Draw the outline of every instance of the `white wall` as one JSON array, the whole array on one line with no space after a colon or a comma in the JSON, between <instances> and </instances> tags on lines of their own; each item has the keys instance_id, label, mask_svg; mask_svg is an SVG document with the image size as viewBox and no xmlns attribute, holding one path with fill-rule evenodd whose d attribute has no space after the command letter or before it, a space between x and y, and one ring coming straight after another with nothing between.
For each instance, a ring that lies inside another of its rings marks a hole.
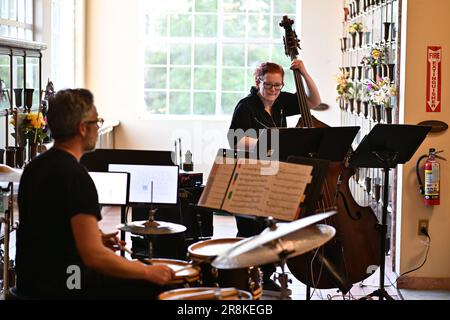
<instances>
[{"instance_id":1,"label":"white wall","mask_svg":"<svg viewBox=\"0 0 450 320\"><path fill-rule=\"evenodd\" d=\"M175 137L182 136L184 152L188 149L192 150L195 170L208 173L215 154L220 147L228 147L226 136L231 116L220 119L208 120L190 119L180 120L138 119L138 108L141 98L143 85L140 81L142 69L138 34L139 22L138 1L104 0L96 0L86 2L87 22L86 78L86 86L94 92L101 116L119 119L121 123L116 135L116 148L139 149L172 150ZM333 77L338 71L339 48L337 46L339 19L335 13L341 2L325 0L304 0L303 45L305 50L302 54L310 72L319 86L324 102L331 104L334 109L330 114L322 113L317 116L321 119L336 123L339 118L337 108L334 104L335 99ZM316 18L319 14L327 23L317 23Z\"/></svg>"},{"instance_id":2,"label":"white wall","mask_svg":"<svg viewBox=\"0 0 450 320\"><path fill-rule=\"evenodd\" d=\"M439 120L449 123L450 115L450 99L448 90L450 77L449 59L450 55L450 0L404 0L404 6L407 16L403 30L402 87L400 104L403 111L404 123L415 124L425 120ZM424 237L417 236L419 219L430 219L429 232L432 239L430 250L426 264L420 269L406 276L404 280L399 282L402 287L421 288L443 288L450 289L450 233L449 190L450 186L449 161L439 161L441 165L441 206L427 207L422 202L422 198L419 194L415 174L415 164L420 155L427 154L430 147L445 151L443 156L450 160L450 140L448 131L440 134L430 134L414 156L403 168L400 172L400 178L403 182L403 192L398 193L398 202L401 206L401 219L398 229L398 243L401 249L397 262L400 273L413 269L421 264L425 256ZM425 112L426 94L427 59L426 54L428 46L442 46L442 112L433 114Z\"/></svg>"}]
</instances>

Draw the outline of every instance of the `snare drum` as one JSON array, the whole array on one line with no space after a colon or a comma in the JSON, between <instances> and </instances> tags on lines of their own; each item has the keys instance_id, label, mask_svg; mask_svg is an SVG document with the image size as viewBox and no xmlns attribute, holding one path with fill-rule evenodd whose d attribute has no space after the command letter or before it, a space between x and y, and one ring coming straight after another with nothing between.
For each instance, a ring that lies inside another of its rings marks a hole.
<instances>
[{"instance_id":1,"label":"snare drum","mask_svg":"<svg viewBox=\"0 0 450 320\"><path fill-rule=\"evenodd\" d=\"M176 273L175 278L167 285L172 285L178 287L194 287L198 285L200 278L200 273L199 269L193 266L189 263L181 260L165 259L153 258L155 259L149 259L152 265L166 265L176 272L181 269L183 269L183 271Z\"/></svg>"},{"instance_id":2,"label":"snare drum","mask_svg":"<svg viewBox=\"0 0 450 320\"><path fill-rule=\"evenodd\" d=\"M168 291L161 293L158 297L159 300L252 300L253 298L252 294L246 291L233 288L221 289L215 288L188 288L176 289Z\"/></svg>"},{"instance_id":3,"label":"snare drum","mask_svg":"<svg viewBox=\"0 0 450 320\"><path fill-rule=\"evenodd\" d=\"M217 269L211 266L211 261L216 257L236 243L244 239L245 238L226 238L222 239L214 239L198 242L191 245L188 249L188 256L195 264L199 264L201 271L201 280L202 286L209 287L222 287L220 288L234 287L252 293L254 299L259 299L262 294L262 288L260 270L258 267L243 268L227 270L223 269Z\"/></svg>"}]
</instances>

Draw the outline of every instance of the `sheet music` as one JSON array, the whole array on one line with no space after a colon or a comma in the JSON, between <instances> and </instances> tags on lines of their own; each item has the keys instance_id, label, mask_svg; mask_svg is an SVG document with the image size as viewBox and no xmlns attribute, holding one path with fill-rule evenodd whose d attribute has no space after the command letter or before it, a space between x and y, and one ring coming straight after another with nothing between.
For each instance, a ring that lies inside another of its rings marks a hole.
<instances>
[{"instance_id":1,"label":"sheet music","mask_svg":"<svg viewBox=\"0 0 450 320\"><path fill-rule=\"evenodd\" d=\"M232 213L249 214L254 214L261 211L264 200L264 197L267 192L269 181L271 176L267 175L261 175L261 171L262 167L261 162L245 163L243 159L239 159L238 163L224 202L223 208L224 210Z\"/></svg>"},{"instance_id":2,"label":"sheet music","mask_svg":"<svg viewBox=\"0 0 450 320\"><path fill-rule=\"evenodd\" d=\"M291 221L297 217L299 204L303 201L303 197L307 184L311 182L312 177L311 175L313 167L311 166L273 161L269 163L271 167L277 168L272 175L267 175L263 174L265 167L263 163L259 161L256 163L245 163L240 159L238 163L223 205L223 210L233 213L244 214L248 214L267 217L272 216L278 219Z\"/></svg>"},{"instance_id":3,"label":"sheet music","mask_svg":"<svg viewBox=\"0 0 450 320\"><path fill-rule=\"evenodd\" d=\"M221 156L217 156L214 163L208 178L207 184L199 200L198 205L204 207L220 209L224 200L226 191L228 188L229 183L235 167L236 160L233 158L224 158Z\"/></svg>"}]
</instances>

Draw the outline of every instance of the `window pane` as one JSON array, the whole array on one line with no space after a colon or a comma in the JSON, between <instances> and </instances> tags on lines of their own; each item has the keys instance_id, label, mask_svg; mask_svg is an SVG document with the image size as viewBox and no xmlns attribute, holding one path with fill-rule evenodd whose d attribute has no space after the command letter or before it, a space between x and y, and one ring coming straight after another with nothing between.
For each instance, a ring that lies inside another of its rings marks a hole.
<instances>
[{"instance_id":1,"label":"window pane","mask_svg":"<svg viewBox=\"0 0 450 320\"><path fill-rule=\"evenodd\" d=\"M10 72L9 57L7 56L1 55L0 58L0 78L2 81L0 84L1 87L0 92L0 109L6 109L10 107L6 92L2 91L10 88Z\"/></svg>"},{"instance_id":2,"label":"window pane","mask_svg":"<svg viewBox=\"0 0 450 320\"><path fill-rule=\"evenodd\" d=\"M146 67L148 68L144 68L145 74L145 85L144 83L145 88L165 89L166 87L167 74L166 73L166 68L150 67Z\"/></svg>"},{"instance_id":3,"label":"window pane","mask_svg":"<svg viewBox=\"0 0 450 320\"><path fill-rule=\"evenodd\" d=\"M215 66L216 64L216 55L217 57L216 51L216 47L215 43L213 44L196 44L195 47L195 59L194 64L197 65L208 65Z\"/></svg>"},{"instance_id":4,"label":"window pane","mask_svg":"<svg viewBox=\"0 0 450 320\"><path fill-rule=\"evenodd\" d=\"M285 91L292 92L292 93L296 92L296 88L294 80L293 71L285 68L285 78L284 76L285 87L282 89Z\"/></svg>"},{"instance_id":5,"label":"window pane","mask_svg":"<svg viewBox=\"0 0 450 320\"><path fill-rule=\"evenodd\" d=\"M245 31L246 19L244 15L229 15L229 14L224 16L223 29L224 37L235 38L240 38L245 37Z\"/></svg>"},{"instance_id":6,"label":"window pane","mask_svg":"<svg viewBox=\"0 0 450 320\"><path fill-rule=\"evenodd\" d=\"M152 114L165 114L167 113L166 100L166 93L164 92L146 92L145 95L145 103L147 112L151 113Z\"/></svg>"},{"instance_id":7,"label":"window pane","mask_svg":"<svg viewBox=\"0 0 450 320\"><path fill-rule=\"evenodd\" d=\"M249 18L248 27L250 28L248 33L250 37L259 38L263 37L266 38L270 38L270 20L269 16L261 15L250 15Z\"/></svg>"},{"instance_id":8,"label":"window pane","mask_svg":"<svg viewBox=\"0 0 450 320\"><path fill-rule=\"evenodd\" d=\"M245 12L246 9L245 4L246 0L224 0L223 3L224 12Z\"/></svg>"},{"instance_id":9,"label":"window pane","mask_svg":"<svg viewBox=\"0 0 450 320\"><path fill-rule=\"evenodd\" d=\"M217 16L215 15L196 15L195 19L195 36L200 37L215 37L217 34Z\"/></svg>"},{"instance_id":10,"label":"window pane","mask_svg":"<svg viewBox=\"0 0 450 320\"><path fill-rule=\"evenodd\" d=\"M245 66L245 45L238 44L234 45L233 44L231 45L223 45L223 66Z\"/></svg>"},{"instance_id":11,"label":"window pane","mask_svg":"<svg viewBox=\"0 0 450 320\"><path fill-rule=\"evenodd\" d=\"M189 44L172 44L171 46L170 63L174 65L190 65L191 63L191 45Z\"/></svg>"},{"instance_id":12,"label":"window pane","mask_svg":"<svg viewBox=\"0 0 450 320\"><path fill-rule=\"evenodd\" d=\"M239 101L247 95L244 93L223 93L221 97L222 98L221 102L222 112L224 114L231 114L233 113L236 106Z\"/></svg>"},{"instance_id":13,"label":"window pane","mask_svg":"<svg viewBox=\"0 0 450 320\"><path fill-rule=\"evenodd\" d=\"M195 3L195 8L196 12L216 12L217 10L217 0L196 0Z\"/></svg>"},{"instance_id":14,"label":"window pane","mask_svg":"<svg viewBox=\"0 0 450 320\"><path fill-rule=\"evenodd\" d=\"M145 2L154 2L157 9L161 8L161 7L173 12L175 11L182 12L191 12L193 7L193 1L195 0L170 0L162 2L160 1L151 1L145 0Z\"/></svg>"},{"instance_id":15,"label":"window pane","mask_svg":"<svg viewBox=\"0 0 450 320\"><path fill-rule=\"evenodd\" d=\"M250 90L250 87L255 86L255 79L254 72L255 74L256 65L254 68L248 69L246 74L247 76L247 82L248 90Z\"/></svg>"},{"instance_id":16,"label":"window pane","mask_svg":"<svg viewBox=\"0 0 450 320\"><path fill-rule=\"evenodd\" d=\"M216 86L216 69L214 68L195 68L194 75L194 89L199 90L215 90Z\"/></svg>"},{"instance_id":17,"label":"window pane","mask_svg":"<svg viewBox=\"0 0 450 320\"><path fill-rule=\"evenodd\" d=\"M245 69L223 69L222 74L222 90L229 91L238 91L245 90Z\"/></svg>"},{"instance_id":18,"label":"window pane","mask_svg":"<svg viewBox=\"0 0 450 320\"><path fill-rule=\"evenodd\" d=\"M145 55L145 64L159 64L166 65L167 63L167 45L161 44L163 45L157 46L153 46L150 48L146 48Z\"/></svg>"},{"instance_id":19,"label":"window pane","mask_svg":"<svg viewBox=\"0 0 450 320\"><path fill-rule=\"evenodd\" d=\"M270 0L253 0L248 4L248 8L249 12L270 12ZM277 2L277 0L274 0L274 2Z\"/></svg>"},{"instance_id":20,"label":"window pane","mask_svg":"<svg viewBox=\"0 0 450 320\"><path fill-rule=\"evenodd\" d=\"M272 50L271 48L272 54L272 58L271 60L276 63L283 65L287 65L290 64L290 57L288 57L285 53L285 51L284 46L280 46L282 45L278 46L272 46Z\"/></svg>"},{"instance_id":21,"label":"window pane","mask_svg":"<svg viewBox=\"0 0 450 320\"><path fill-rule=\"evenodd\" d=\"M26 23L31 24L34 22L33 15L33 0L26 0Z\"/></svg>"},{"instance_id":22,"label":"window pane","mask_svg":"<svg viewBox=\"0 0 450 320\"><path fill-rule=\"evenodd\" d=\"M190 96L191 96L189 92L173 92L171 93L170 94L170 114L190 114Z\"/></svg>"},{"instance_id":23,"label":"window pane","mask_svg":"<svg viewBox=\"0 0 450 320\"><path fill-rule=\"evenodd\" d=\"M274 2L274 12L276 13L291 14L291 15L296 13L296 1L294 0L277 0L275 1Z\"/></svg>"},{"instance_id":24,"label":"window pane","mask_svg":"<svg viewBox=\"0 0 450 320\"><path fill-rule=\"evenodd\" d=\"M254 68L263 62L267 61L269 60L270 46L266 45L249 45L248 50L248 66L249 66Z\"/></svg>"},{"instance_id":25,"label":"window pane","mask_svg":"<svg viewBox=\"0 0 450 320\"><path fill-rule=\"evenodd\" d=\"M17 21L21 22L25 22L25 14L26 16L25 9L25 0L18 0L17 3L18 7L17 8ZM13 18L16 19L16 17Z\"/></svg>"},{"instance_id":26,"label":"window pane","mask_svg":"<svg viewBox=\"0 0 450 320\"><path fill-rule=\"evenodd\" d=\"M145 32L147 35L151 35L153 37L166 37L168 34L168 29L167 25L168 15L166 14L160 14L156 15L146 15Z\"/></svg>"},{"instance_id":27,"label":"window pane","mask_svg":"<svg viewBox=\"0 0 450 320\"><path fill-rule=\"evenodd\" d=\"M283 20L283 16L279 15L281 16L274 16L273 19L273 38L276 39L281 39L281 42L283 42L283 36L285 35L285 31L284 28L279 25L282 20ZM295 24L293 25L294 29L295 29Z\"/></svg>"},{"instance_id":28,"label":"window pane","mask_svg":"<svg viewBox=\"0 0 450 320\"><path fill-rule=\"evenodd\" d=\"M213 115L215 114L216 94L214 93L195 93L194 96L194 114L199 115Z\"/></svg>"},{"instance_id":29,"label":"window pane","mask_svg":"<svg viewBox=\"0 0 450 320\"><path fill-rule=\"evenodd\" d=\"M170 31L170 36L175 37L190 37L192 34L192 17L191 15L179 14L172 14L170 17L170 24L171 22Z\"/></svg>"},{"instance_id":30,"label":"window pane","mask_svg":"<svg viewBox=\"0 0 450 320\"><path fill-rule=\"evenodd\" d=\"M191 68L171 68L170 75L170 89L190 89L191 85Z\"/></svg>"}]
</instances>

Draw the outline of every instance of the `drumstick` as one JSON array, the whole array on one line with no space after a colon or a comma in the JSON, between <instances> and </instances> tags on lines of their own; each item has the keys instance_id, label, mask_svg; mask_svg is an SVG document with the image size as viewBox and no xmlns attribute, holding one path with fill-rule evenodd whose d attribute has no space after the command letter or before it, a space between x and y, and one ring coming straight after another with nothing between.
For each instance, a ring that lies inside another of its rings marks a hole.
<instances>
[{"instance_id":1,"label":"drumstick","mask_svg":"<svg viewBox=\"0 0 450 320\"><path fill-rule=\"evenodd\" d=\"M201 262L195 262L193 263L188 265L182 268L175 271L175 273L178 273L192 268L196 266L201 264Z\"/></svg>"}]
</instances>

